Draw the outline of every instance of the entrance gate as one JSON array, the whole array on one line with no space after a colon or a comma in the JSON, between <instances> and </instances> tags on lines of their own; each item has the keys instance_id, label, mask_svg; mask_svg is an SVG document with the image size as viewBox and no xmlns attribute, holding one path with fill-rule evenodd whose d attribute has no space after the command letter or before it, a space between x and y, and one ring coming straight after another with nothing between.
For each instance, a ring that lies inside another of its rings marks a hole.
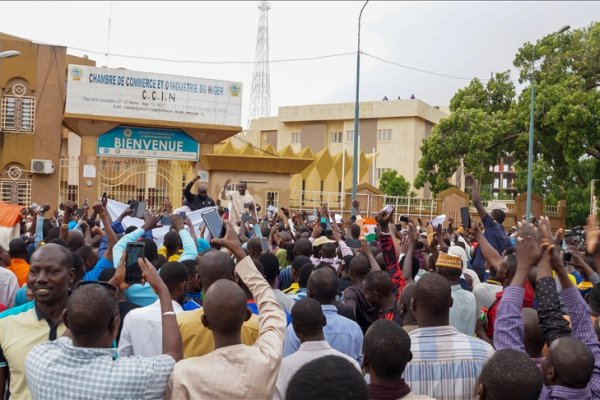
<instances>
[{"instance_id":1,"label":"entrance gate","mask_svg":"<svg viewBox=\"0 0 600 400\"><path fill-rule=\"evenodd\" d=\"M130 200L146 201L149 208L160 208L165 200L170 200L175 208L181 206L183 198L183 189L191 177L195 176L194 169L194 163L189 161L179 161L148 159L125 159L102 157L98 162L98 178L99 196L106 191L110 198L125 203Z\"/></svg>"}]
</instances>

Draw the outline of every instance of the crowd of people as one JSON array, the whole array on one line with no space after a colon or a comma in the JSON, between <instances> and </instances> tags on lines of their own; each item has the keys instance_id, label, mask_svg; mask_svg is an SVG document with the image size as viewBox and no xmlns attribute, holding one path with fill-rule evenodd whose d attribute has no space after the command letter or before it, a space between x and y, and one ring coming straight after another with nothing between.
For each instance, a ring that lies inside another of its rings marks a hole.
<instances>
[{"instance_id":1,"label":"crowd of people","mask_svg":"<svg viewBox=\"0 0 600 400\"><path fill-rule=\"evenodd\" d=\"M242 181L235 191L227 191L228 180L215 203L202 183L193 191L197 178L183 190L188 212L216 206L224 222L224 234L213 238L166 202L160 210L146 210L141 226L123 226L123 219L135 211L130 207L112 221L105 196L91 205L61 204L52 216L50 204L27 208L22 237L12 240L7 249L0 246L0 379L0 399L403 399L600 399L600 332L597 317L600 312L600 229L591 215L583 237L566 235L560 228L553 234L547 217L505 232L503 211L483 208L476 183L472 181L472 199L480 221L431 225L418 219L397 224L393 208L378 212L375 240L368 242L363 235L365 220L357 213L346 220L337 220L325 205L311 214L267 207L263 213ZM170 230L158 244L151 232L167 216ZM144 254L131 264L127 251L136 244L142 245Z\"/></svg>"}]
</instances>

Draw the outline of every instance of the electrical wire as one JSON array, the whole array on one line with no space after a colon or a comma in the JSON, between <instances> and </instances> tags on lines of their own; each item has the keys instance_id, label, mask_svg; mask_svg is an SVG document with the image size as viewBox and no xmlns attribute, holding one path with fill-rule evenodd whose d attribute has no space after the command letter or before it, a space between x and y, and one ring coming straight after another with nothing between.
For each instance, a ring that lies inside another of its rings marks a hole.
<instances>
[{"instance_id":1,"label":"electrical wire","mask_svg":"<svg viewBox=\"0 0 600 400\"><path fill-rule=\"evenodd\" d=\"M180 60L156 57L130 55L98 51L71 46L67 46L68 49L75 50L87 53L131 59L166 62L173 63L181 63L211 65L250 65L255 64L255 61L234 60L223 60L219 61L205 60L188 60L180 59ZM433 71L421 68L409 66L374 55L367 52L361 51L361 54L381 62L402 68L428 74L447 78L470 81L476 79L485 82L490 81L492 78L471 77L461 76ZM355 55L355 51L350 52L338 53L316 56L290 58L269 60L269 64L292 62L311 61ZM52 46L54 45L34 40L29 40L34 43ZM510 80L513 82L518 82L518 80Z\"/></svg>"},{"instance_id":2,"label":"electrical wire","mask_svg":"<svg viewBox=\"0 0 600 400\"><path fill-rule=\"evenodd\" d=\"M181 60L144 56L130 55L98 51L71 46L67 46L68 49L75 50L87 53L131 59L136 59L152 61L156 61L174 63L181 63L211 65L223 65L227 64L234 65L250 65L255 64L255 61L234 60L223 60L219 61L203 60ZM432 75L453 79L465 80L469 81L476 79L486 82L491 78L470 77L460 76L433 71L401 64L397 62L388 60L361 50L361 54L384 63L411 70ZM292 62L311 61L355 55L355 51L351 52L337 53L317 56L290 58L269 60L269 64ZM34 40L30 41L39 44L54 46L50 44Z\"/></svg>"},{"instance_id":3,"label":"electrical wire","mask_svg":"<svg viewBox=\"0 0 600 400\"><path fill-rule=\"evenodd\" d=\"M477 79L481 81L489 81L491 78L467 77L459 76L442 73L422 69L405 65L392 61L386 60L382 58L365 52L361 52L361 54L385 63L397 66L403 68L420 72L448 78L465 80L469 80Z\"/></svg>"},{"instance_id":4,"label":"electrical wire","mask_svg":"<svg viewBox=\"0 0 600 400\"><path fill-rule=\"evenodd\" d=\"M94 54L107 55L124 58L166 62L177 63L209 64L213 65L232 64L255 64L255 61L236 61L232 60L216 61L190 60L177 60L161 58L119 54L95 51L69 46L67 47L70 49ZM348 52L344 53L340 53L317 56L269 60L269 64L277 63L307 61L317 60L338 57L347 56L356 54L356 52Z\"/></svg>"}]
</instances>

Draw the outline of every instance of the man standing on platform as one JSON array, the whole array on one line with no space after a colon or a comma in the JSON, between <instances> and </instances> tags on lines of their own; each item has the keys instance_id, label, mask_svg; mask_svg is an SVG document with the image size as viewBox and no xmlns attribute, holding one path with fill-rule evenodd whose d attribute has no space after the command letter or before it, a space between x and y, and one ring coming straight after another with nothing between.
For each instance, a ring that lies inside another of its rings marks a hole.
<instances>
[{"instance_id":1,"label":"man standing on platform","mask_svg":"<svg viewBox=\"0 0 600 400\"><path fill-rule=\"evenodd\" d=\"M231 181L229 178L225 183L219 197L223 200L231 200L231 209L229 215L229 220L234 226L241 221L242 214L243 214L255 208L255 204L253 196L247 193L247 186L246 182L240 181L237 185L237 191L233 192L228 192L227 187Z\"/></svg>"},{"instance_id":2,"label":"man standing on platform","mask_svg":"<svg viewBox=\"0 0 600 400\"><path fill-rule=\"evenodd\" d=\"M202 183L198 185L197 193L195 196L191 191L192 186L201 178L197 175L184 189L183 193L189 207L191 211L199 210L207 207L211 207L215 206L214 200L207 195L208 187Z\"/></svg>"}]
</instances>

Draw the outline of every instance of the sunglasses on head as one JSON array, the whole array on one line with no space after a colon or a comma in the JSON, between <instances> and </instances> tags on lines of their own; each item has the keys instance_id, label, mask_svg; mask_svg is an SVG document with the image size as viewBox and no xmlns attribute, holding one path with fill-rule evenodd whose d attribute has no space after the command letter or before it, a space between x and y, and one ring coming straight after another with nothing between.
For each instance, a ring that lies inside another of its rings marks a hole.
<instances>
[{"instance_id":1,"label":"sunglasses on head","mask_svg":"<svg viewBox=\"0 0 600 400\"><path fill-rule=\"evenodd\" d=\"M95 281L92 280L88 281L80 281L76 284L75 289L75 290L79 288L80 287L93 284L96 284L104 287L110 291L114 293L115 297L116 297L118 292L118 288L114 285L108 282L102 281Z\"/></svg>"}]
</instances>

